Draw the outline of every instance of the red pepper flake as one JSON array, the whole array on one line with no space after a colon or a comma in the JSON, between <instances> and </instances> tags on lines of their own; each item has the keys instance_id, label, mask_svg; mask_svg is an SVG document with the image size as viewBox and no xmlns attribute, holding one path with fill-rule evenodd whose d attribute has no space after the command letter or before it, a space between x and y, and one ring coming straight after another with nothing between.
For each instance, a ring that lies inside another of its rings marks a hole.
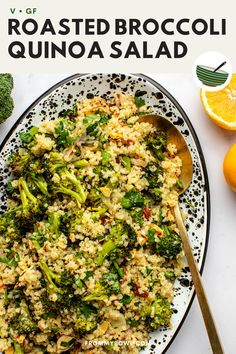
<instances>
[{"instance_id":1,"label":"red pepper flake","mask_svg":"<svg viewBox=\"0 0 236 354\"><path fill-rule=\"evenodd\" d=\"M147 293L149 292L145 291L143 293L139 295L139 296L143 298L147 298L149 294Z\"/></svg>"},{"instance_id":2,"label":"red pepper flake","mask_svg":"<svg viewBox=\"0 0 236 354\"><path fill-rule=\"evenodd\" d=\"M135 143L134 142L134 141L130 139L126 140L122 139L123 146L124 145L125 145L129 146Z\"/></svg>"},{"instance_id":3,"label":"red pepper flake","mask_svg":"<svg viewBox=\"0 0 236 354\"><path fill-rule=\"evenodd\" d=\"M120 163L120 157L118 157L120 156L116 157L116 163Z\"/></svg>"},{"instance_id":4,"label":"red pepper flake","mask_svg":"<svg viewBox=\"0 0 236 354\"><path fill-rule=\"evenodd\" d=\"M143 211L144 215L147 220L152 216L151 211L151 209L149 207L145 206Z\"/></svg>"},{"instance_id":5,"label":"red pepper flake","mask_svg":"<svg viewBox=\"0 0 236 354\"><path fill-rule=\"evenodd\" d=\"M146 298L148 297L148 293L149 292L145 291L142 293L139 292L140 285L139 287L137 284L133 284L132 287L133 291L135 295L135 296L145 298Z\"/></svg>"}]
</instances>

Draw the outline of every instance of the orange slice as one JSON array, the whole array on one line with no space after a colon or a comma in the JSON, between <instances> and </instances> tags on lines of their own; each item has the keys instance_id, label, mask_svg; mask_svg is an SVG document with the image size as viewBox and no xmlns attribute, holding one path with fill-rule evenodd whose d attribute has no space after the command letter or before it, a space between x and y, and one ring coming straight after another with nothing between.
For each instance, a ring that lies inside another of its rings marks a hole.
<instances>
[{"instance_id":1,"label":"orange slice","mask_svg":"<svg viewBox=\"0 0 236 354\"><path fill-rule=\"evenodd\" d=\"M230 130L236 130L236 74L233 74L231 80L227 86L223 89L215 92L206 91L202 89L200 93L202 103L206 111L211 119L218 125L225 129Z\"/></svg>"}]
</instances>

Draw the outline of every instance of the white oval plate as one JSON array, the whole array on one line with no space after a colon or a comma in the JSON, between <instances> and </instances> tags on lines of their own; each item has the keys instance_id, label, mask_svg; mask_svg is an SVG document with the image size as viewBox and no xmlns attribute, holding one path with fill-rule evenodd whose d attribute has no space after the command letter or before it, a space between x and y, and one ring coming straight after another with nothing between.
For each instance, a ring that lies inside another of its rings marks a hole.
<instances>
[{"instance_id":1,"label":"white oval plate","mask_svg":"<svg viewBox=\"0 0 236 354\"><path fill-rule=\"evenodd\" d=\"M96 95L107 97L113 96L115 92L122 92L126 94L133 94L143 97L148 105L153 108L153 113L161 114L174 123L183 135L191 151L192 155L194 168L193 179L189 189L184 194L181 198L181 207L188 215L187 227L196 259L201 270L203 266L206 253L209 232L210 206L210 199L207 173L203 155L198 139L188 117L176 100L158 83L142 74L77 74L58 83L45 93L29 107L12 128L5 139L0 148L0 195L1 201L0 212L3 212L6 208L5 182L9 176L6 161L8 154L20 145L18 137L19 131L25 130L33 125L37 125L44 120L57 117L59 112L71 105L77 100L82 100L87 97L92 97ZM151 338L147 348L141 352L148 353L163 354L172 342L183 322L193 301L194 291L192 287L191 278L187 265L185 265L182 275L175 283L175 294L173 304L174 312L172 318L173 327L170 329L163 329L151 334Z\"/></svg>"}]
</instances>

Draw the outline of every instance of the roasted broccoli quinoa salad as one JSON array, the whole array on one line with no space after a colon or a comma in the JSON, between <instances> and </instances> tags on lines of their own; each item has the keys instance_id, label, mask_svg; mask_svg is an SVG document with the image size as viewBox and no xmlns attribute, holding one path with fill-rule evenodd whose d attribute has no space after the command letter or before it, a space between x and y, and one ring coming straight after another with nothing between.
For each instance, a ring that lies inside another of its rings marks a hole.
<instances>
[{"instance_id":1,"label":"roasted broccoli quinoa salad","mask_svg":"<svg viewBox=\"0 0 236 354\"><path fill-rule=\"evenodd\" d=\"M171 325L173 290L174 279L181 274L183 253L182 244L172 211L177 202L179 189L183 188L180 176L182 162L178 156L176 147L168 143L168 138L164 132L156 131L153 125L137 120L150 109L142 98L117 94L110 100L96 97L79 102L70 109L62 111L57 119L42 122L38 127L33 126L28 131L19 133L21 147L9 156L8 163L12 178L5 184L8 195L8 210L0 216L0 349L4 354L16 353L138 353L147 343L151 332Z\"/></svg>"}]
</instances>

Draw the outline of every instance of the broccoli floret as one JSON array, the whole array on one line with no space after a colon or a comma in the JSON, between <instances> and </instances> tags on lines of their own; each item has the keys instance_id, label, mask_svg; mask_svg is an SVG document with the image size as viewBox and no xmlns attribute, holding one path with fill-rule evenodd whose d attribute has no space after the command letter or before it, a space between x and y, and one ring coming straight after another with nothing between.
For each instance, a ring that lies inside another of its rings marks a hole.
<instances>
[{"instance_id":1,"label":"broccoli floret","mask_svg":"<svg viewBox=\"0 0 236 354\"><path fill-rule=\"evenodd\" d=\"M94 289L92 293L87 295L82 298L82 301L93 301L106 300L108 297L109 292L108 291L102 284L98 283L96 283Z\"/></svg>"},{"instance_id":2,"label":"broccoli floret","mask_svg":"<svg viewBox=\"0 0 236 354\"><path fill-rule=\"evenodd\" d=\"M20 304L20 315L19 315L15 318L13 320L10 326L20 334L23 334L30 333L35 330L36 330L36 326L37 327L34 321L32 320L28 306L25 300L23 299Z\"/></svg>"},{"instance_id":3,"label":"broccoli floret","mask_svg":"<svg viewBox=\"0 0 236 354\"><path fill-rule=\"evenodd\" d=\"M0 215L0 233L4 233L4 237L10 240L15 240L13 239L19 240L22 236L22 230L19 221L18 213L21 212L21 207L16 207L10 209L4 213Z\"/></svg>"},{"instance_id":4,"label":"broccoli floret","mask_svg":"<svg viewBox=\"0 0 236 354\"><path fill-rule=\"evenodd\" d=\"M30 164L33 158L31 154L28 151L24 150L21 154L17 153L12 153L9 158L8 160L12 173L17 175L21 175L29 171L30 169Z\"/></svg>"},{"instance_id":5,"label":"broccoli floret","mask_svg":"<svg viewBox=\"0 0 236 354\"><path fill-rule=\"evenodd\" d=\"M20 213L17 214L17 223L22 233L26 232L32 229L36 221L39 221L39 218L43 217L45 210L48 201L43 196L39 196L35 197L30 191L28 185L26 181L23 177L20 177L18 181L18 186L20 193L20 197L22 205L21 206L22 209Z\"/></svg>"},{"instance_id":6,"label":"broccoli floret","mask_svg":"<svg viewBox=\"0 0 236 354\"><path fill-rule=\"evenodd\" d=\"M0 123L4 122L7 118L11 116L12 113L14 108L14 104L13 100L11 96L11 92L13 88L13 79L11 75L12 74L0 74Z\"/></svg>"},{"instance_id":7,"label":"broccoli floret","mask_svg":"<svg viewBox=\"0 0 236 354\"><path fill-rule=\"evenodd\" d=\"M173 259L175 259L182 249L182 241L180 237L177 233L174 232L170 233L168 229L166 233L165 231L163 238L162 236L156 246L157 252L162 256L166 258Z\"/></svg>"},{"instance_id":8,"label":"broccoli floret","mask_svg":"<svg viewBox=\"0 0 236 354\"><path fill-rule=\"evenodd\" d=\"M107 210L107 208L98 208L100 209L96 208L99 210L95 210L97 211L91 213L91 218L94 222L95 221L99 219L103 216L104 216Z\"/></svg>"},{"instance_id":9,"label":"broccoli floret","mask_svg":"<svg viewBox=\"0 0 236 354\"><path fill-rule=\"evenodd\" d=\"M55 193L60 193L68 195L76 199L76 200L78 204L79 205L85 202L87 197L87 194L84 189L80 182L75 175L67 170L62 170L60 174L62 178L62 183L59 187L54 187L53 189ZM75 187L75 190L71 189Z\"/></svg>"},{"instance_id":10,"label":"broccoli floret","mask_svg":"<svg viewBox=\"0 0 236 354\"><path fill-rule=\"evenodd\" d=\"M38 132L39 127L34 126L32 127L27 131L25 132L20 132L19 135L21 141L23 146L28 146L30 142L32 142L35 137L35 136Z\"/></svg>"},{"instance_id":11,"label":"broccoli floret","mask_svg":"<svg viewBox=\"0 0 236 354\"><path fill-rule=\"evenodd\" d=\"M29 175L28 175L33 182L37 187L44 195L49 196L48 190L48 186L46 181L43 177L32 172L33 173L29 173Z\"/></svg>"},{"instance_id":12,"label":"broccoli floret","mask_svg":"<svg viewBox=\"0 0 236 354\"><path fill-rule=\"evenodd\" d=\"M128 191L130 192L126 192L124 197L123 198L121 202L122 207L126 209L130 209L133 207L143 207L144 203L144 198L140 192L132 191Z\"/></svg>"},{"instance_id":13,"label":"broccoli floret","mask_svg":"<svg viewBox=\"0 0 236 354\"><path fill-rule=\"evenodd\" d=\"M73 173L68 171L69 170L66 170L61 173L62 178L64 176L67 180L71 182L71 183L75 188L79 195L80 195L81 203L84 203L86 200L87 194L82 186L80 182Z\"/></svg>"},{"instance_id":14,"label":"broccoli floret","mask_svg":"<svg viewBox=\"0 0 236 354\"><path fill-rule=\"evenodd\" d=\"M97 322L94 320L90 320L84 316L82 315L80 315L75 321L75 328L81 335L92 332L97 328Z\"/></svg>"},{"instance_id":15,"label":"broccoli floret","mask_svg":"<svg viewBox=\"0 0 236 354\"><path fill-rule=\"evenodd\" d=\"M102 280L102 285L107 289L109 294L117 294L120 292L120 288L118 276L116 272L112 271L109 272L103 275Z\"/></svg>"},{"instance_id":16,"label":"broccoli floret","mask_svg":"<svg viewBox=\"0 0 236 354\"><path fill-rule=\"evenodd\" d=\"M141 316L146 318L146 322L148 327L153 331L157 329L162 326L167 326L169 325L172 313L170 307L170 303L166 300L162 298L156 298L150 307L149 305L143 307L141 311Z\"/></svg>"},{"instance_id":17,"label":"broccoli floret","mask_svg":"<svg viewBox=\"0 0 236 354\"><path fill-rule=\"evenodd\" d=\"M60 153L52 151L48 154L47 158L44 158L43 161L42 165L44 170L44 173L45 177L49 175L51 175L50 176L54 174L54 172L59 172L57 171L67 167L65 160L63 158Z\"/></svg>"},{"instance_id":18,"label":"broccoli floret","mask_svg":"<svg viewBox=\"0 0 236 354\"><path fill-rule=\"evenodd\" d=\"M44 260L40 258L39 261L39 265L43 274L44 278L46 282L47 291L50 295L55 294L59 295L57 296L59 297L63 294L62 290L55 284L55 282L58 283L60 282L60 276L52 271ZM34 244L35 246L35 241Z\"/></svg>"}]
</instances>

